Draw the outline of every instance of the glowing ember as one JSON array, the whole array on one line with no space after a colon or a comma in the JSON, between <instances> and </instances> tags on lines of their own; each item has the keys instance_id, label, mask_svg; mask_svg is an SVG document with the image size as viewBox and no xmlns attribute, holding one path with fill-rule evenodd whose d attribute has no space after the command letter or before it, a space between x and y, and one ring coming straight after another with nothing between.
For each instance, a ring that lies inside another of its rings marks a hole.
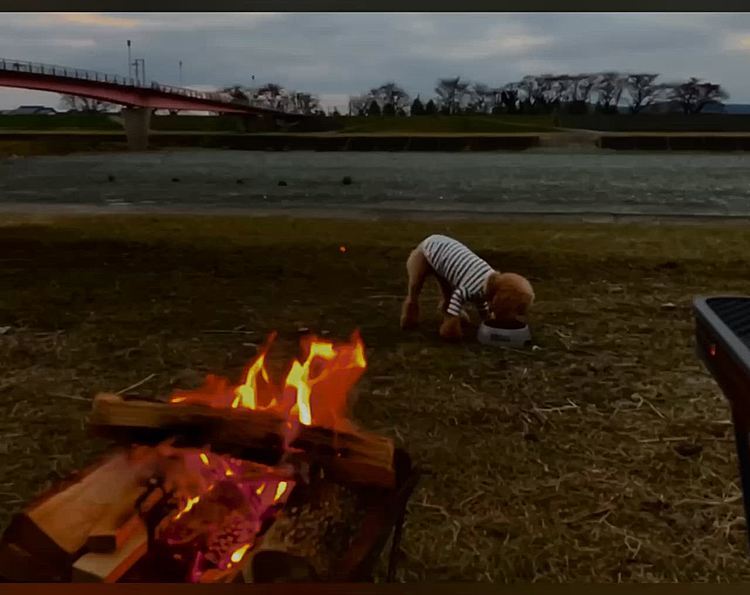
<instances>
[{"instance_id":1,"label":"glowing ember","mask_svg":"<svg viewBox=\"0 0 750 595\"><path fill-rule=\"evenodd\" d=\"M276 502L283 496L286 491L288 483L284 481L280 481L278 485L274 496L274 502Z\"/></svg>"},{"instance_id":2,"label":"glowing ember","mask_svg":"<svg viewBox=\"0 0 750 595\"><path fill-rule=\"evenodd\" d=\"M188 498L187 502L182 510L178 512L176 516L175 515L175 520L177 520L192 509L195 504L200 501L200 495L192 498Z\"/></svg>"},{"instance_id":3,"label":"glowing ember","mask_svg":"<svg viewBox=\"0 0 750 595\"><path fill-rule=\"evenodd\" d=\"M180 464L169 466L167 473L178 473L181 481L173 483L199 489L199 494L176 493L180 506L177 513L163 521L158 529L157 538L173 550L176 560L178 555L190 563L189 577L190 582L200 582L205 572L224 571L240 561L253 544L264 522L275 515L285 503L294 483L290 478L290 470L283 468L270 468L212 453L187 449L172 449L167 451L170 457L182 456Z\"/></svg>"},{"instance_id":4,"label":"glowing ember","mask_svg":"<svg viewBox=\"0 0 750 595\"><path fill-rule=\"evenodd\" d=\"M237 563L241 561L244 555L250 546L250 544L246 544L235 550L232 554L230 558L232 563Z\"/></svg>"}]
</instances>

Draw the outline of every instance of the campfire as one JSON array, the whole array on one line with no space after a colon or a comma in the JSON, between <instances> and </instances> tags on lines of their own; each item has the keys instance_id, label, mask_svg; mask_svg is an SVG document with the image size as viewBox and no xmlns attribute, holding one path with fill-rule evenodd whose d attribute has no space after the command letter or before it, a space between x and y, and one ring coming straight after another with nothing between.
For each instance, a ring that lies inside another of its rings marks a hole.
<instances>
[{"instance_id":1,"label":"campfire","mask_svg":"<svg viewBox=\"0 0 750 595\"><path fill-rule=\"evenodd\" d=\"M241 384L235 385L225 378L210 375L197 390L177 391L166 399L127 398L105 393L95 397L89 423L94 434L112 439L117 445L95 464L47 492L14 517L0 542L0 576L10 581L189 582L263 582L304 580L369 581L384 547L393 535L387 575L392 580L406 505L417 478L407 454L386 438L360 429L350 418L350 392L367 367L362 339L355 333L348 342L338 344L309 335L302 340L303 356L293 362L281 380L272 376L266 362L273 335L249 366Z\"/></svg>"}]
</instances>

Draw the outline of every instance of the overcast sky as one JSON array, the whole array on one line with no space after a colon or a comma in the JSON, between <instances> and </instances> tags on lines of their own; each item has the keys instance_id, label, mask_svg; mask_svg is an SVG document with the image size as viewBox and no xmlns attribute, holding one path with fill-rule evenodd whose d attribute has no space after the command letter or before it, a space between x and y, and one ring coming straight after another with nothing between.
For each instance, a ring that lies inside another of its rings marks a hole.
<instances>
[{"instance_id":1,"label":"overcast sky","mask_svg":"<svg viewBox=\"0 0 750 595\"><path fill-rule=\"evenodd\" d=\"M252 74L256 83L277 82L294 89L318 93L327 105L346 105L348 95L362 92L387 80L395 80L413 94L431 95L437 77L460 76L494 85L513 81L525 74L568 73L609 70L659 72L666 81L695 76L725 85L733 102L750 102L750 13L696 13L684 14L624 13L464 13L94 13L3 13L0 17L0 57L59 64L119 74L127 73L127 38L133 41L133 57L145 57L148 78L164 83L179 83L178 62L183 60L183 84L200 88L249 83ZM0 109L13 108L22 103L58 106L57 95L0 88Z\"/></svg>"}]
</instances>

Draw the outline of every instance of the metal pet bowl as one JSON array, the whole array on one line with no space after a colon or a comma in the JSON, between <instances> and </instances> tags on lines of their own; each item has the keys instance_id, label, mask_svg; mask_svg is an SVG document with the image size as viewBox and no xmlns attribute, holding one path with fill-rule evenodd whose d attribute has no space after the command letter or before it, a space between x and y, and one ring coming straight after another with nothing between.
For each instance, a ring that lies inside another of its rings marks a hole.
<instances>
[{"instance_id":1,"label":"metal pet bowl","mask_svg":"<svg viewBox=\"0 0 750 595\"><path fill-rule=\"evenodd\" d=\"M479 327L477 337L480 343L488 345L511 347L523 347L531 341L531 334L528 325L518 328L502 328L483 322Z\"/></svg>"}]
</instances>

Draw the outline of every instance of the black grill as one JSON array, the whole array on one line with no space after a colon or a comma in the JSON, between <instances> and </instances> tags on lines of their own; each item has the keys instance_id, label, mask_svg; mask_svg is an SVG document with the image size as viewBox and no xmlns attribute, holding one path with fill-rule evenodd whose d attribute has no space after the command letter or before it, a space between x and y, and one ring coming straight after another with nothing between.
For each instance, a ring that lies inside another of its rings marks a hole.
<instances>
[{"instance_id":1,"label":"black grill","mask_svg":"<svg viewBox=\"0 0 750 595\"><path fill-rule=\"evenodd\" d=\"M717 296L708 298L695 298L694 309L696 324L697 353L724 393L731 405L740 475L742 483L746 522L750 539L750 297Z\"/></svg>"},{"instance_id":2,"label":"black grill","mask_svg":"<svg viewBox=\"0 0 750 595\"><path fill-rule=\"evenodd\" d=\"M750 297L714 297L705 300L707 305L738 339L743 342L746 346L750 347Z\"/></svg>"}]
</instances>

